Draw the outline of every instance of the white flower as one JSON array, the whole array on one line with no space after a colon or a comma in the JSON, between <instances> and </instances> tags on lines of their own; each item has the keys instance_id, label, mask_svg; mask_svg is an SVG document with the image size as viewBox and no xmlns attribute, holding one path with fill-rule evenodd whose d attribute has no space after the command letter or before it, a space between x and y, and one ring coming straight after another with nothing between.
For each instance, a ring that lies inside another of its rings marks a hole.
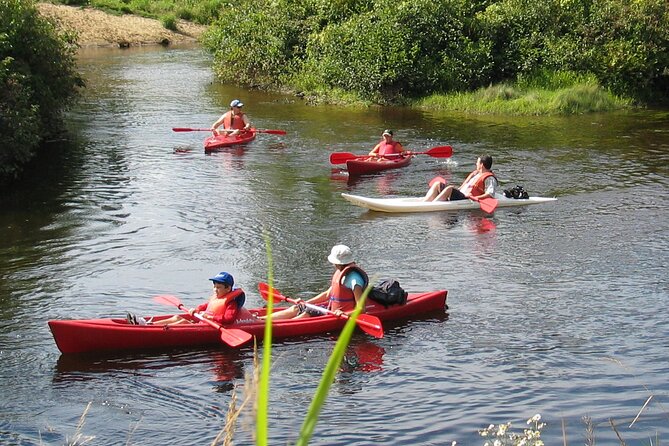
<instances>
[{"instance_id":1,"label":"white flower","mask_svg":"<svg viewBox=\"0 0 669 446\"><path fill-rule=\"evenodd\" d=\"M527 424L535 423L542 419L540 414L535 414L534 416L527 420Z\"/></svg>"},{"instance_id":2,"label":"white flower","mask_svg":"<svg viewBox=\"0 0 669 446\"><path fill-rule=\"evenodd\" d=\"M502 446L502 442L500 440L496 439L493 444L493 446Z\"/></svg>"}]
</instances>

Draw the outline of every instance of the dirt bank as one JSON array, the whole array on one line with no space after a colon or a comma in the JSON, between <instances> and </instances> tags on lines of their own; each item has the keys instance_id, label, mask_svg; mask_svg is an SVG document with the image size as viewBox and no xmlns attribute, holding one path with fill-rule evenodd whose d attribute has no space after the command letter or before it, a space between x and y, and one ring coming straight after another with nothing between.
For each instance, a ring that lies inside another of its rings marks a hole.
<instances>
[{"instance_id":1,"label":"dirt bank","mask_svg":"<svg viewBox=\"0 0 669 446\"><path fill-rule=\"evenodd\" d=\"M75 31L78 35L78 42L82 47L89 46L130 46L160 44L176 44L197 41L207 27L180 20L177 26L179 32L173 32L164 28L160 21L132 15L117 16L94 9L44 3L37 3L37 7L41 14L54 19L64 30Z\"/></svg>"}]
</instances>

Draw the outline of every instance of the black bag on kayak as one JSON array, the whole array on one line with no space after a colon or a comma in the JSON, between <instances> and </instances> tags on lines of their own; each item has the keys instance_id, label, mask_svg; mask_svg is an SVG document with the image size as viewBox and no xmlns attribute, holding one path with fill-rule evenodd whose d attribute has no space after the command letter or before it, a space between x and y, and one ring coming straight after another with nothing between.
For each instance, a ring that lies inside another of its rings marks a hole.
<instances>
[{"instance_id":1,"label":"black bag on kayak","mask_svg":"<svg viewBox=\"0 0 669 446\"><path fill-rule=\"evenodd\" d=\"M378 285L373 287L369 294L369 298L376 302L383 304L386 308L392 305L403 305L406 303L408 294L400 285L398 281L394 279L381 281Z\"/></svg>"},{"instance_id":2,"label":"black bag on kayak","mask_svg":"<svg viewBox=\"0 0 669 446\"><path fill-rule=\"evenodd\" d=\"M529 194L524 190L523 186L519 185L518 185L513 188L506 190L503 191L505 198L521 199L525 199L529 198Z\"/></svg>"}]
</instances>

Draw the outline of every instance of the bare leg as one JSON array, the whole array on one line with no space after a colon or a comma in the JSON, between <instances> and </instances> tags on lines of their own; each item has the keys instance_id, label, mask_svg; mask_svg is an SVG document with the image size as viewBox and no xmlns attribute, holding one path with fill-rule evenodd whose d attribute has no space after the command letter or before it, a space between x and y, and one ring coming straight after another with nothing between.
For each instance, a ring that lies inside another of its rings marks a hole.
<instances>
[{"instance_id":1,"label":"bare leg","mask_svg":"<svg viewBox=\"0 0 669 446\"><path fill-rule=\"evenodd\" d=\"M442 192L437 195L434 201L446 201L450 200L451 195L454 188L453 186L447 186Z\"/></svg>"},{"instance_id":2,"label":"bare leg","mask_svg":"<svg viewBox=\"0 0 669 446\"><path fill-rule=\"evenodd\" d=\"M175 315L167 319L165 319L159 320L151 323L151 325L172 325L189 323L193 323L193 322L179 315Z\"/></svg>"},{"instance_id":3,"label":"bare leg","mask_svg":"<svg viewBox=\"0 0 669 446\"><path fill-rule=\"evenodd\" d=\"M432 201L436 198L439 193L439 190L442 185L438 182L435 182L429 189L422 201Z\"/></svg>"},{"instance_id":4,"label":"bare leg","mask_svg":"<svg viewBox=\"0 0 669 446\"><path fill-rule=\"evenodd\" d=\"M272 315L272 319L291 319L298 315L298 307L296 306L291 306L289 308L275 312ZM261 319L266 319L267 316L262 316L258 318Z\"/></svg>"}]
</instances>

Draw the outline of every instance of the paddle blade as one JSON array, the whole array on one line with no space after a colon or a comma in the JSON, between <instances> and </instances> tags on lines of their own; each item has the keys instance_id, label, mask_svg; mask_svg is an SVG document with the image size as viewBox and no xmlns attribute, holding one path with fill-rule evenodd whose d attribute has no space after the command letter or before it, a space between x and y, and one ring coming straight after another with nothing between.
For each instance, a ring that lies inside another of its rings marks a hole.
<instances>
[{"instance_id":1,"label":"paddle blade","mask_svg":"<svg viewBox=\"0 0 669 446\"><path fill-rule=\"evenodd\" d=\"M178 132L187 132L206 131L212 131L211 129L199 128L184 128L176 127L171 129L173 130L171 131Z\"/></svg>"},{"instance_id":2,"label":"paddle blade","mask_svg":"<svg viewBox=\"0 0 669 446\"><path fill-rule=\"evenodd\" d=\"M283 130L269 129L254 129L256 132L263 133L279 135L286 135L287 132Z\"/></svg>"},{"instance_id":3,"label":"paddle blade","mask_svg":"<svg viewBox=\"0 0 669 446\"><path fill-rule=\"evenodd\" d=\"M271 287L266 283L259 283L258 288L261 295L264 300L269 300L270 289ZM285 301L287 298L281 294L278 290L272 288L273 292L273 301L274 303L278 302Z\"/></svg>"},{"instance_id":4,"label":"paddle blade","mask_svg":"<svg viewBox=\"0 0 669 446\"><path fill-rule=\"evenodd\" d=\"M171 295L158 295L154 297L153 296L153 300L159 303L166 305L170 305L174 306L178 308L182 305L182 303L178 297Z\"/></svg>"},{"instance_id":5,"label":"paddle blade","mask_svg":"<svg viewBox=\"0 0 669 446\"><path fill-rule=\"evenodd\" d=\"M429 183L429 187L431 187L436 183L440 183L445 185L447 184L446 180L443 177L439 176L435 176Z\"/></svg>"},{"instance_id":6,"label":"paddle blade","mask_svg":"<svg viewBox=\"0 0 669 446\"><path fill-rule=\"evenodd\" d=\"M424 153L432 157L439 158L448 158L452 156L453 151L451 146L439 146L431 149Z\"/></svg>"},{"instance_id":7,"label":"paddle blade","mask_svg":"<svg viewBox=\"0 0 669 446\"><path fill-rule=\"evenodd\" d=\"M377 338L382 338L384 335L383 327L379 318L375 316L366 314L359 314L356 321L359 327L365 332Z\"/></svg>"},{"instance_id":8,"label":"paddle blade","mask_svg":"<svg viewBox=\"0 0 669 446\"><path fill-rule=\"evenodd\" d=\"M479 202L481 210L487 213L493 213L496 208L498 205L498 200L494 198L486 198L479 200Z\"/></svg>"},{"instance_id":9,"label":"paddle blade","mask_svg":"<svg viewBox=\"0 0 669 446\"><path fill-rule=\"evenodd\" d=\"M251 334L240 329L233 329L229 328L225 329L220 327L221 340L228 345L232 347L237 347L247 343L254 337Z\"/></svg>"},{"instance_id":10,"label":"paddle blade","mask_svg":"<svg viewBox=\"0 0 669 446\"><path fill-rule=\"evenodd\" d=\"M366 157L368 155L356 155L352 153L348 152L336 152L331 154L329 159L331 164L343 164L350 160Z\"/></svg>"}]
</instances>

